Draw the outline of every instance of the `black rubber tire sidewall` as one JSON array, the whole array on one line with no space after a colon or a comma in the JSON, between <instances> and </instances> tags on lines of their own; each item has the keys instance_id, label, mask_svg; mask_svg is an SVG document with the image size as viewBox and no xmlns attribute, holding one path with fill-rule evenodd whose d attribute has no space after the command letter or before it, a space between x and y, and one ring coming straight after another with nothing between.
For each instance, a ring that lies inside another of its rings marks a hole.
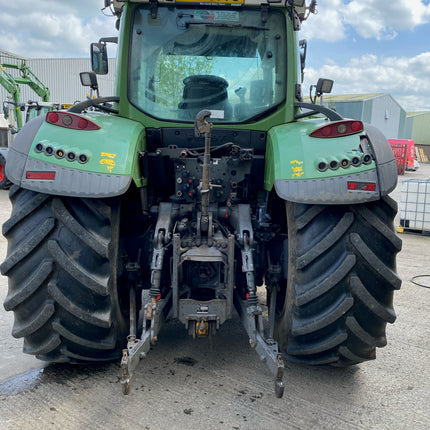
<instances>
[{"instance_id":1,"label":"black rubber tire sidewall","mask_svg":"<svg viewBox=\"0 0 430 430\"><path fill-rule=\"evenodd\" d=\"M125 344L128 328L126 313L121 307L117 282L120 260L118 255L120 222L120 199L105 200L70 198L45 195L13 186L9 192L13 207L11 217L3 226L3 231L8 240L8 254L1 267L3 273L9 277L9 290L5 302L6 310L14 310L15 322L13 331L14 337L24 337L24 351L47 361L80 363L104 361L118 359Z\"/></svg>"},{"instance_id":2,"label":"black rubber tire sidewall","mask_svg":"<svg viewBox=\"0 0 430 430\"><path fill-rule=\"evenodd\" d=\"M396 204L390 197L378 201L360 205L332 206L305 205L286 202L288 233L288 273L285 300L276 318L275 336L289 360L307 364L348 365L375 358L375 348L386 345L385 329L387 322L393 323L395 316L393 308L393 290L400 288L401 282L396 273L395 257L401 246L401 242L394 233L393 220L397 210Z\"/></svg>"}]
</instances>

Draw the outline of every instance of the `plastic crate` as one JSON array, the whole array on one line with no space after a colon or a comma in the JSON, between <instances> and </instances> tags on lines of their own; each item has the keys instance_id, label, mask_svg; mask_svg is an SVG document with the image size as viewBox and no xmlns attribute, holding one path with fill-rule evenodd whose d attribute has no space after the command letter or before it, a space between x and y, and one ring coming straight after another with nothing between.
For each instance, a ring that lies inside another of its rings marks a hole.
<instances>
[{"instance_id":1,"label":"plastic crate","mask_svg":"<svg viewBox=\"0 0 430 430\"><path fill-rule=\"evenodd\" d=\"M391 146L396 159L398 170L398 174L404 174L404 170L414 170L415 168L414 164L415 158L415 144L414 140L408 139L387 139Z\"/></svg>"},{"instance_id":2,"label":"plastic crate","mask_svg":"<svg viewBox=\"0 0 430 430\"><path fill-rule=\"evenodd\" d=\"M430 179L426 179L424 180L411 180L403 181L402 188L400 206L400 226L407 230L417 230L423 233L430 232Z\"/></svg>"},{"instance_id":3,"label":"plastic crate","mask_svg":"<svg viewBox=\"0 0 430 430\"><path fill-rule=\"evenodd\" d=\"M398 175L404 175L406 170L408 153L408 145L405 143L391 143L390 141L390 144L394 154L397 166L397 169Z\"/></svg>"}]
</instances>

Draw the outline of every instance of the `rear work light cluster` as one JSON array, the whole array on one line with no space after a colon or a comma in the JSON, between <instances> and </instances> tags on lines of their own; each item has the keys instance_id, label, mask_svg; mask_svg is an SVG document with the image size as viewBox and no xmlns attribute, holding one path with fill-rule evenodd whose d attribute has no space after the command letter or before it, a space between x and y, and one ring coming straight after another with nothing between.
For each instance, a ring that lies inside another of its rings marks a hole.
<instances>
[{"instance_id":1,"label":"rear work light cluster","mask_svg":"<svg viewBox=\"0 0 430 430\"><path fill-rule=\"evenodd\" d=\"M324 138L333 138L346 136L356 134L362 132L364 129L363 123L361 121L351 120L343 120L330 123L319 128L310 133L309 137Z\"/></svg>"},{"instance_id":2,"label":"rear work light cluster","mask_svg":"<svg viewBox=\"0 0 430 430\"><path fill-rule=\"evenodd\" d=\"M81 116L61 111L51 111L46 114L46 121L51 124L69 129L90 131L91 130L96 130L100 129L100 126L93 122Z\"/></svg>"},{"instance_id":3,"label":"rear work light cluster","mask_svg":"<svg viewBox=\"0 0 430 430\"><path fill-rule=\"evenodd\" d=\"M320 172L324 172L329 169L333 170L337 170L339 168L348 168L349 166L358 167L363 164L368 165L372 163L372 156L368 153L365 154L360 153L351 156L347 156L336 158L332 158L331 160L321 159L317 162L317 167Z\"/></svg>"},{"instance_id":4,"label":"rear work light cluster","mask_svg":"<svg viewBox=\"0 0 430 430\"><path fill-rule=\"evenodd\" d=\"M48 156L54 156L59 159L65 159L71 162L77 161L82 164L86 164L89 160L89 156L83 152L79 154L72 150L66 150L61 148L57 149L50 145L46 145L40 142L38 142L34 149L36 153L42 153Z\"/></svg>"}]
</instances>

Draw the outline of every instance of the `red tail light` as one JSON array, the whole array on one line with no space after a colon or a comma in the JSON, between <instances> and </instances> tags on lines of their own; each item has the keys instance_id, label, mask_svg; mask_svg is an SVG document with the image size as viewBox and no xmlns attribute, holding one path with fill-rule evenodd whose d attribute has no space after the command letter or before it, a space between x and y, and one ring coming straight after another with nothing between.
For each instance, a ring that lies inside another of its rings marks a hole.
<instances>
[{"instance_id":1,"label":"red tail light","mask_svg":"<svg viewBox=\"0 0 430 430\"><path fill-rule=\"evenodd\" d=\"M51 124L71 129L80 130L96 130L101 128L97 124L81 116L73 114L68 112L58 111L51 111L46 114L46 121Z\"/></svg>"},{"instance_id":2,"label":"red tail light","mask_svg":"<svg viewBox=\"0 0 430 430\"><path fill-rule=\"evenodd\" d=\"M362 132L364 129L363 123L361 121L349 120L344 120L330 123L313 131L310 135L311 137L324 138L332 138L346 136L351 135Z\"/></svg>"}]
</instances>

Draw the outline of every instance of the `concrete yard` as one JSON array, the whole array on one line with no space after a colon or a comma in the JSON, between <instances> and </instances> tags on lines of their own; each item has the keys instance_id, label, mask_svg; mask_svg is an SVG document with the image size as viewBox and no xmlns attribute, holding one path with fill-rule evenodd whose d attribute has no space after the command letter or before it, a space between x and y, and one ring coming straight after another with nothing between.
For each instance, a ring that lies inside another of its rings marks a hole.
<instances>
[{"instance_id":1,"label":"concrete yard","mask_svg":"<svg viewBox=\"0 0 430 430\"><path fill-rule=\"evenodd\" d=\"M13 314L0 307L0 429L142 429L146 430L201 429L412 429L430 429L430 289L412 284L411 278L418 275L430 275L430 236L402 233L403 249L398 256L398 271L403 281L402 289L395 294L396 322L387 328L388 346L377 351L377 359L351 368L310 368L286 363L286 387L283 399L275 399L272 378L266 366L249 346L246 334L238 318L224 324L213 340L193 340L178 322L169 322L163 327L157 344L137 369L131 394L123 397L119 380L119 363L77 367L66 365L48 365L22 353L22 340L11 337ZM422 164L417 172L408 172L400 178L399 184L392 196L400 202L401 180L430 178L430 164ZM0 191L0 223L9 217L10 207L7 191ZM0 277L0 301L4 301L7 291L7 278ZM4 260L6 253L6 240L0 236L0 260ZM421 282L430 287L430 277L421 278Z\"/></svg>"}]
</instances>

